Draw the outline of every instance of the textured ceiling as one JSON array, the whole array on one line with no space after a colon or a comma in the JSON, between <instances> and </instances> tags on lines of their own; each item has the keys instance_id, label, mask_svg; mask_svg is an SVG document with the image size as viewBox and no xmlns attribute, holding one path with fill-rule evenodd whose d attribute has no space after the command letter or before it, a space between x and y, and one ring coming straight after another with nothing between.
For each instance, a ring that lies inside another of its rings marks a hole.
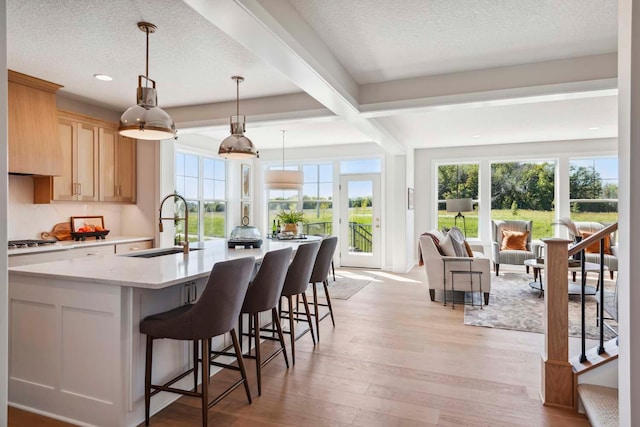
<instances>
[{"instance_id":1,"label":"textured ceiling","mask_svg":"<svg viewBox=\"0 0 640 427\"><path fill-rule=\"evenodd\" d=\"M157 81L159 104L164 107L198 104L234 99L236 88L230 77L239 74L246 78L239 88L242 97L259 97L301 91L283 76L206 20L180 0L116 0L102 1L70 0L60 1L8 0L8 65L11 69L64 85L63 92L85 97L115 109L124 109L135 103L137 76L145 73L145 34L137 28L137 21L148 21L159 27L155 34L150 35L150 58L149 77ZM107 74L115 79L111 82L102 82L92 78L95 73Z\"/></svg>"},{"instance_id":2,"label":"textured ceiling","mask_svg":"<svg viewBox=\"0 0 640 427\"><path fill-rule=\"evenodd\" d=\"M567 100L471 109L464 107L415 114L401 109L380 112L378 121L358 115L358 85L368 84L366 91L384 90L377 83L407 78L616 52L617 0L219 0L68 0L62 1L8 0L8 68L64 85L62 92L120 112L134 103L138 74L144 74L145 35L135 25L140 20L156 24L159 30L150 36L150 77L157 82L161 108L225 102L235 99L235 84L229 77L240 74L247 79L240 85L240 98L251 100L259 117L248 116L248 134L261 149L280 146L280 129L290 129L291 147L370 142L422 147L605 137L616 137L615 97L599 95L589 99ZM199 109L202 122L219 123L231 114L226 103ZM210 127L204 132L217 140L227 135L228 125ZM416 82L407 79L403 94L423 93ZM114 82L102 82L91 77L97 72L113 76ZM398 91L391 91L394 103L404 104ZM306 91L301 97L269 97ZM527 80L519 80L520 87L527 87ZM327 119L333 112L341 117Z\"/></svg>"},{"instance_id":3,"label":"textured ceiling","mask_svg":"<svg viewBox=\"0 0 640 427\"><path fill-rule=\"evenodd\" d=\"M472 0L413 0L391 1L369 0L348 1L340 0L288 0L299 13L305 19L359 84L478 69L613 52L617 51L617 0Z\"/></svg>"}]
</instances>

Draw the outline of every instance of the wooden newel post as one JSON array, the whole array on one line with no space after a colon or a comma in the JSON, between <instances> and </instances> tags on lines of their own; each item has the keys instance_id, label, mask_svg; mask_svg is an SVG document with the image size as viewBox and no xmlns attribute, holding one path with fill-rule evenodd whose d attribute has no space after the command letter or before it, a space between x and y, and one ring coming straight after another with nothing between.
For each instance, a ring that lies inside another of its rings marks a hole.
<instances>
[{"instance_id":1,"label":"wooden newel post","mask_svg":"<svg viewBox=\"0 0 640 427\"><path fill-rule=\"evenodd\" d=\"M541 399L544 405L574 408L573 370L568 357L568 245L573 242L569 240L552 238L543 240L545 247L545 303L544 328L545 332L545 348L542 357Z\"/></svg>"}]
</instances>

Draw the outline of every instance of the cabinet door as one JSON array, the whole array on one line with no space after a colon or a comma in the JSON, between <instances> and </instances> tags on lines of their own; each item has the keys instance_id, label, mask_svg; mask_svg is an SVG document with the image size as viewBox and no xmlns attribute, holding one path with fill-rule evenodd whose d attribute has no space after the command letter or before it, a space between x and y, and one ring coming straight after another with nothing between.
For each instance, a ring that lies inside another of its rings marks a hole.
<instances>
[{"instance_id":1,"label":"cabinet door","mask_svg":"<svg viewBox=\"0 0 640 427\"><path fill-rule=\"evenodd\" d=\"M59 136L59 142L61 146L62 154L62 176L53 178L53 191L52 200L76 200L75 164L76 162L74 158L75 151L74 147L77 139L77 127L75 123L61 117L58 124Z\"/></svg>"},{"instance_id":2,"label":"cabinet door","mask_svg":"<svg viewBox=\"0 0 640 427\"><path fill-rule=\"evenodd\" d=\"M127 138L120 135L118 139L116 165L117 188L118 199L123 202L135 203L136 199L136 175L137 171L136 162L136 139Z\"/></svg>"},{"instance_id":3,"label":"cabinet door","mask_svg":"<svg viewBox=\"0 0 640 427\"><path fill-rule=\"evenodd\" d=\"M78 126L77 151L77 187L76 191L77 195L77 200L84 201L98 201L98 166L97 162L98 156L98 127L87 123L80 122Z\"/></svg>"},{"instance_id":4,"label":"cabinet door","mask_svg":"<svg viewBox=\"0 0 640 427\"><path fill-rule=\"evenodd\" d=\"M118 201L118 193L116 171L116 161L118 148L118 138L117 131L113 129L100 128L99 137L99 176L100 186L99 197L101 201Z\"/></svg>"}]
</instances>

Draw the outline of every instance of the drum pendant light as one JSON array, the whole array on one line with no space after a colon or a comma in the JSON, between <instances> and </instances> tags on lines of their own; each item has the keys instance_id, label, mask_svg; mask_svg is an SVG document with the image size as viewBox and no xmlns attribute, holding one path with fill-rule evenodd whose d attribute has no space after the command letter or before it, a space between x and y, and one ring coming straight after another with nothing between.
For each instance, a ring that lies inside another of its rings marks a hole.
<instances>
[{"instance_id":1,"label":"drum pendant light","mask_svg":"<svg viewBox=\"0 0 640 427\"><path fill-rule=\"evenodd\" d=\"M237 88L236 107L236 115L230 117L231 135L225 138L220 145L218 155L228 159L243 159L255 157L259 157L258 152L250 139L244 136L246 117L239 114L239 83L245 80L240 76L233 76L232 79L236 81Z\"/></svg>"},{"instance_id":2,"label":"drum pendant light","mask_svg":"<svg viewBox=\"0 0 640 427\"><path fill-rule=\"evenodd\" d=\"M149 79L149 34L154 33L157 28L154 24L140 21L137 25L140 30L146 33L146 66L145 75L138 75L137 101L137 105L131 107L124 112L120 119L119 133L124 136L142 140L159 140L175 137L176 131L174 123L170 116L163 110L157 106L157 102L156 81ZM145 79L145 86L142 85L142 79ZM150 82L153 87L148 87Z\"/></svg>"},{"instance_id":3,"label":"drum pendant light","mask_svg":"<svg viewBox=\"0 0 640 427\"><path fill-rule=\"evenodd\" d=\"M285 165L284 154L284 140L286 131L282 129L282 170L269 170L265 172L265 187L268 189L280 189L287 190L285 189L302 190L304 179L303 172L298 170L284 170Z\"/></svg>"}]
</instances>

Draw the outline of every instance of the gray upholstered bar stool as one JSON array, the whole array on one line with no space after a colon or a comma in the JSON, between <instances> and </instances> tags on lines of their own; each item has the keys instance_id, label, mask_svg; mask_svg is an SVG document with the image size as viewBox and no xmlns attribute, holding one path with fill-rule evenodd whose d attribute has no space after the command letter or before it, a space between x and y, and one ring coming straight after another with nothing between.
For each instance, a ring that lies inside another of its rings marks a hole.
<instances>
[{"instance_id":1,"label":"gray upholstered bar stool","mask_svg":"<svg viewBox=\"0 0 640 427\"><path fill-rule=\"evenodd\" d=\"M195 304L185 305L175 309L146 317L140 324L140 332L146 334L145 399L145 425L149 426L150 397L161 391L172 392L201 398L202 410L202 426L207 427L208 410L241 384L244 384L249 403L252 403L241 352L236 333L234 329L245 297L255 262L253 256L215 264L211 272L205 289L200 298ZM153 340L162 338L193 341L194 347L194 367L163 385L154 385L151 381L153 346ZM208 398L209 368L208 357L210 350L209 339L227 333L231 335L237 359L238 366L227 365L227 367L240 371L242 378L209 403ZM178 389L170 386L190 374L194 373L194 391ZM201 392L197 393L198 361L198 342L202 345L202 363Z\"/></svg>"},{"instance_id":2,"label":"gray upholstered bar stool","mask_svg":"<svg viewBox=\"0 0 640 427\"><path fill-rule=\"evenodd\" d=\"M308 332L311 332L311 336L314 344L316 343L313 331L311 315L306 294L316 257L322 242L314 242L312 243L300 245L296 251L295 257L289 265L281 296L287 299L288 309L288 315L280 311L281 318L289 320L289 331L283 331L290 335L292 363L295 365L295 341ZM293 298L295 295L297 303L299 295L302 295L306 317L298 317L302 314L293 308ZM301 320L308 323L308 328L296 336L295 323Z\"/></svg>"},{"instance_id":3,"label":"gray upholstered bar stool","mask_svg":"<svg viewBox=\"0 0 640 427\"><path fill-rule=\"evenodd\" d=\"M261 368L275 358L278 354L283 353L284 358L287 368L289 367L279 316L276 308L279 302L288 266L291 260L292 248L288 248L267 252L262 261L259 269L249 286L241 310L241 314L248 314L249 320L249 343L253 335L255 343L255 356L246 353L244 357L256 359L256 366L258 395L261 396ZM260 338L270 339L274 337L260 337L260 313L271 310L272 320L276 327L280 348L264 360L261 356ZM239 327L242 328L242 322Z\"/></svg>"},{"instance_id":4,"label":"gray upholstered bar stool","mask_svg":"<svg viewBox=\"0 0 640 427\"><path fill-rule=\"evenodd\" d=\"M319 321L330 315L334 328L335 322L331 304L331 301L328 289L328 278L329 270L337 244L338 238L334 236L322 240L320 247L309 282L312 284L313 295L314 313L312 314L315 318L316 327L315 331L317 341L320 341ZM318 303L316 283L323 283L326 303ZM320 317L319 308L320 306L326 306L330 310Z\"/></svg>"}]
</instances>

